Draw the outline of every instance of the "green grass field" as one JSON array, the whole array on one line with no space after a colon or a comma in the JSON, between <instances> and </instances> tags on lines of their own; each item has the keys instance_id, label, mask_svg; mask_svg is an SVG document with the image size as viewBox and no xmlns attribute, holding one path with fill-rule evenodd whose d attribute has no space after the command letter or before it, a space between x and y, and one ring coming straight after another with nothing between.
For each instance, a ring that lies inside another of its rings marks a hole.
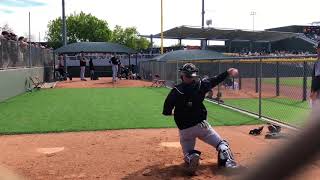
<instances>
[{"instance_id":1,"label":"green grass field","mask_svg":"<svg viewBox=\"0 0 320 180\"><path fill-rule=\"evenodd\" d=\"M282 85L294 87L303 87L303 78L301 77L289 77L285 78L280 78L280 85ZM262 82L264 83L271 84L276 84L276 78L263 78ZM311 78L308 78L307 81L307 87L311 87Z\"/></svg>"},{"instance_id":2,"label":"green grass field","mask_svg":"<svg viewBox=\"0 0 320 180\"><path fill-rule=\"evenodd\" d=\"M268 117L277 119L283 122L289 123L290 124L299 126L303 124L305 121L305 119L310 112L311 110L309 107L308 102L305 102L299 101L283 98L266 98L262 100L262 113L263 115ZM259 111L259 99L228 99L230 100L225 100L225 103L236 107L240 107L243 109L248 110L252 112L258 113Z\"/></svg>"},{"instance_id":3,"label":"green grass field","mask_svg":"<svg viewBox=\"0 0 320 180\"><path fill-rule=\"evenodd\" d=\"M156 128L175 127L173 117L166 117L161 114L163 105L164 99L169 91L167 89L153 88L97 88L93 89L56 89L42 90L24 94L0 103L0 134L36 133L51 132L76 131L84 131L114 129L139 128ZM214 125L234 125L257 124L261 122L253 118L212 104L206 103L208 111L208 119Z\"/></svg>"}]
</instances>

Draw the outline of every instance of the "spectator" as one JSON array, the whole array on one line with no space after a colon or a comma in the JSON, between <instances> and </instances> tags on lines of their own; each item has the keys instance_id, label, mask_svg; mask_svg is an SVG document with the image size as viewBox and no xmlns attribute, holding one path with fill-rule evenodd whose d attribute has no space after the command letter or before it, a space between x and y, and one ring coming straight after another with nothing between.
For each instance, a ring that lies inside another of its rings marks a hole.
<instances>
[{"instance_id":1,"label":"spectator","mask_svg":"<svg viewBox=\"0 0 320 180\"><path fill-rule=\"evenodd\" d=\"M132 64L130 68L131 73L134 74L136 73L134 64Z\"/></svg>"},{"instance_id":2,"label":"spectator","mask_svg":"<svg viewBox=\"0 0 320 180\"><path fill-rule=\"evenodd\" d=\"M10 40L10 36L9 32L5 31L2 31L2 35L6 40Z\"/></svg>"},{"instance_id":3,"label":"spectator","mask_svg":"<svg viewBox=\"0 0 320 180\"><path fill-rule=\"evenodd\" d=\"M91 57L89 63L90 74L91 80L95 80L94 72L95 68L94 70L94 65Z\"/></svg>"},{"instance_id":4,"label":"spectator","mask_svg":"<svg viewBox=\"0 0 320 180\"><path fill-rule=\"evenodd\" d=\"M85 57L83 52L81 52L80 63L80 77L82 81L86 81L85 76L86 61Z\"/></svg>"},{"instance_id":5,"label":"spectator","mask_svg":"<svg viewBox=\"0 0 320 180\"><path fill-rule=\"evenodd\" d=\"M317 47L318 60L315 62L313 70L312 81L311 91L310 98L312 106L316 105L314 104L319 104L320 98L320 42Z\"/></svg>"},{"instance_id":6,"label":"spectator","mask_svg":"<svg viewBox=\"0 0 320 180\"><path fill-rule=\"evenodd\" d=\"M112 75L113 79L112 77L112 82L115 83L117 79L118 70L119 68L119 63L120 65L118 57L114 56L112 56L109 62L111 63L112 67Z\"/></svg>"},{"instance_id":7,"label":"spectator","mask_svg":"<svg viewBox=\"0 0 320 180\"><path fill-rule=\"evenodd\" d=\"M17 35L15 35L15 34L11 32L12 33L9 33L10 40L17 41Z\"/></svg>"},{"instance_id":8,"label":"spectator","mask_svg":"<svg viewBox=\"0 0 320 180\"><path fill-rule=\"evenodd\" d=\"M66 80L65 76L66 74L65 73L64 58L62 54L60 54L58 58L58 71L61 77L62 78L64 79L62 80Z\"/></svg>"},{"instance_id":9,"label":"spectator","mask_svg":"<svg viewBox=\"0 0 320 180\"><path fill-rule=\"evenodd\" d=\"M18 40L20 47L24 48L28 46L28 43L24 41L26 39L22 36L18 38Z\"/></svg>"}]
</instances>

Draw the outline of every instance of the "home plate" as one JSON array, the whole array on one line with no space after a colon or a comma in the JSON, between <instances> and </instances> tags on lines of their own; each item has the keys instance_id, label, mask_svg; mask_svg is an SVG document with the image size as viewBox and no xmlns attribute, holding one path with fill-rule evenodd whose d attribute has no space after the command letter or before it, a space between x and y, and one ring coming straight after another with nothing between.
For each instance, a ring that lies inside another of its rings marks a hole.
<instances>
[{"instance_id":1,"label":"home plate","mask_svg":"<svg viewBox=\"0 0 320 180\"><path fill-rule=\"evenodd\" d=\"M45 154L53 154L64 150L64 147L54 147L52 148L37 148L37 152Z\"/></svg>"},{"instance_id":2,"label":"home plate","mask_svg":"<svg viewBox=\"0 0 320 180\"><path fill-rule=\"evenodd\" d=\"M180 142L161 142L160 145L166 147L176 148L180 148L181 147Z\"/></svg>"}]
</instances>

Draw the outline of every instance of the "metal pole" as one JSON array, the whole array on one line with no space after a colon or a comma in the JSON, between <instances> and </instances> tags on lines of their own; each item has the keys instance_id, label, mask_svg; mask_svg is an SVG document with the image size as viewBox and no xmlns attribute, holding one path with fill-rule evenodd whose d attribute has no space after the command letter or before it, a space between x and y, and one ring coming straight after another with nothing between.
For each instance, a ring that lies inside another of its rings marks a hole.
<instances>
[{"instance_id":1,"label":"metal pole","mask_svg":"<svg viewBox=\"0 0 320 180\"><path fill-rule=\"evenodd\" d=\"M254 14L253 16L253 31L255 31L255 25L254 22L255 24L254 19Z\"/></svg>"},{"instance_id":2,"label":"metal pole","mask_svg":"<svg viewBox=\"0 0 320 180\"><path fill-rule=\"evenodd\" d=\"M256 13L257 12L253 11L249 14L253 17L253 31L255 31L255 23L254 25L255 21L254 23L255 18L254 20Z\"/></svg>"},{"instance_id":3,"label":"metal pole","mask_svg":"<svg viewBox=\"0 0 320 180\"><path fill-rule=\"evenodd\" d=\"M258 87L259 89L258 82L258 64L256 61L255 66L255 88L257 94L258 92Z\"/></svg>"},{"instance_id":4,"label":"metal pole","mask_svg":"<svg viewBox=\"0 0 320 180\"><path fill-rule=\"evenodd\" d=\"M204 23L205 9L204 0L202 0L202 29L204 29Z\"/></svg>"},{"instance_id":5,"label":"metal pole","mask_svg":"<svg viewBox=\"0 0 320 180\"><path fill-rule=\"evenodd\" d=\"M232 77L232 81L233 85L232 88L233 86L233 90L235 90L235 79L236 78ZM233 67L235 67L235 60L233 60Z\"/></svg>"},{"instance_id":6,"label":"metal pole","mask_svg":"<svg viewBox=\"0 0 320 180\"><path fill-rule=\"evenodd\" d=\"M31 57L31 15L29 11L29 68L33 67L32 66Z\"/></svg>"},{"instance_id":7,"label":"metal pole","mask_svg":"<svg viewBox=\"0 0 320 180\"><path fill-rule=\"evenodd\" d=\"M67 35L66 24L65 9L65 2L66 1L62 0L62 36L63 46L66 46L67 44ZM66 56L65 54L63 55L64 61L65 72L67 73L67 63Z\"/></svg>"},{"instance_id":8,"label":"metal pole","mask_svg":"<svg viewBox=\"0 0 320 180\"><path fill-rule=\"evenodd\" d=\"M279 72L279 62L277 62L276 65L276 96L280 96L280 82L279 75L280 77Z\"/></svg>"},{"instance_id":9,"label":"metal pole","mask_svg":"<svg viewBox=\"0 0 320 180\"><path fill-rule=\"evenodd\" d=\"M153 52L153 35L151 33L150 38L150 54L154 53Z\"/></svg>"},{"instance_id":10,"label":"metal pole","mask_svg":"<svg viewBox=\"0 0 320 180\"><path fill-rule=\"evenodd\" d=\"M305 60L303 67L303 101L306 101L307 99L307 63Z\"/></svg>"},{"instance_id":11,"label":"metal pole","mask_svg":"<svg viewBox=\"0 0 320 180\"><path fill-rule=\"evenodd\" d=\"M204 0L202 0L202 15L201 24L201 28L204 29L204 25L205 11L205 4ZM201 48L202 50L206 49L206 40L201 40Z\"/></svg>"},{"instance_id":12,"label":"metal pole","mask_svg":"<svg viewBox=\"0 0 320 180\"><path fill-rule=\"evenodd\" d=\"M165 53L163 51L163 0L161 0L161 54Z\"/></svg>"},{"instance_id":13,"label":"metal pole","mask_svg":"<svg viewBox=\"0 0 320 180\"><path fill-rule=\"evenodd\" d=\"M263 117L262 116L262 59L260 59L260 68L259 83L259 118Z\"/></svg>"},{"instance_id":14,"label":"metal pole","mask_svg":"<svg viewBox=\"0 0 320 180\"><path fill-rule=\"evenodd\" d=\"M219 100L218 98L218 104L220 104L220 98L221 98L220 94L221 94L220 91L221 91L220 88L221 85L219 83L218 87L218 91L217 95L219 95L220 96ZM220 74L221 70L221 63L219 59L218 61L218 74Z\"/></svg>"},{"instance_id":15,"label":"metal pole","mask_svg":"<svg viewBox=\"0 0 320 180\"><path fill-rule=\"evenodd\" d=\"M176 60L176 84L178 84L178 79L179 69L178 64L178 60Z\"/></svg>"},{"instance_id":16,"label":"metal pole","mask_svg":"<svg viewBox=\"0 0 320 180\"><path fill-rule=\"evenodd\" d=\"M240 67L240 61L238 61L238 65L239 75L239 90L243 89L242 88L242 81Z\"/></svg>"}]
</instances>

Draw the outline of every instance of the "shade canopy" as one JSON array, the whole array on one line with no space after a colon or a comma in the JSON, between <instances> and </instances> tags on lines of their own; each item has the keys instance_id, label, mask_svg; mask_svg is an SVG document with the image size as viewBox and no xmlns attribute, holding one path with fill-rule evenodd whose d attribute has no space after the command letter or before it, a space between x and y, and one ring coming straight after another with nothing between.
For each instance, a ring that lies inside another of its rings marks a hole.
<instances>
[{"instance_id":1,"label":"shade canopy","mask_svg":"<svg viewBox=\"0 0 320 180\"><path fill-rule=\"evenodd\" d=\"M156 57L151 60L162 61L170 61L174 60L181 61L203 60L224 58L228 57L224 55L224 54L209 50L175 50L177 51L172 51Z\"/></svg>"},{"instance_id":2,"label":"shade canopy","mask_svg":"<svg viewBox=\"0 0 320 180\"><path fill-rule=\"evenodd\" d=\"M298 33L285 32L271 31L250 31L235 29L226 29L208 28L204 28L184 26L179 26L181 27L176 27L168 30L163 33L165 39L189 39L202 40L200 39L207 40L219 40L228 41L226 40L235 41L243 41L264 42L272 42L279 41L284 39L293 38L298 38L302 35ZM160 33L153 36L155 38L160 38L161 34Z\"/></svg>"}]
</instances>

